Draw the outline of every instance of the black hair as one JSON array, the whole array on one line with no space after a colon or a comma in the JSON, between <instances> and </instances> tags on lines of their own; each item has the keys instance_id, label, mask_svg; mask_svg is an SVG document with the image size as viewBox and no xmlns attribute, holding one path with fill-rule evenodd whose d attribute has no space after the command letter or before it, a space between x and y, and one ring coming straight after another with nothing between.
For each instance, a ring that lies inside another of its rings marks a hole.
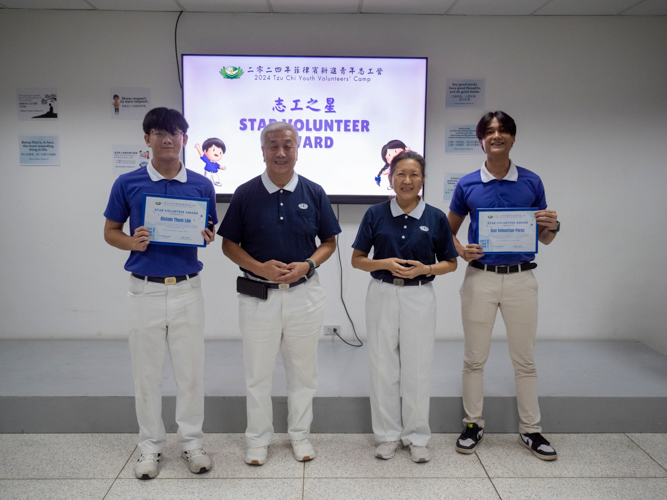
<instances>
[{"instance_id":1,"label":"black hair","mask_svg":"<svg viewBox=\"0 0 667 500\"><path fill-rule=\"evenodd\" d=\"M143 129L145 134L148 135L153 130L161 131L163 130L174 135L179 130L185 134L187 131L189 126L183 115L179 111L163 107L151 109L145 116L143 123Z\"/></svg>"},{"instance_id":2,"label":"black hair","mask_svg":"<svg viewBox=\"0 0 667 500\"><path fill-rule=\"evenodd\" d=\"M114 94L113 98L118 98L120 97L116 94Z\"/></svg>"},{"instance_id":3,"label":"black hair","mask_svg":"<svg viewBox=\"0 0 667 500\"><path fill-rule=\"evenodd\" d=\"M487 112L479 121L476 128L476 135L479 141L482 141L485 136L487 126L495 117L499 122L512 137L516 136L516 123L512 117L502 111Z\"/></svg>"},{"instance_id":4,"label":"black hair","mask_svg":"<svg viewBox=\"0 0 667 500\"><path fill-rule=\"evenodd\" d=\"M202 150L205 152L213 146L215 146L222 149L224 155L225 152L226 154L226 147L223 141L217 138L210 138L203 142L202 146Z\"/></svg>"},{"instance_id":5,"label":"black hair","mask_svg":"<svg viewBox=\"0 0 667 500\"><path fill-rule=\"evenodd\" d=\"M415 152L411 151L403 151L397 155L393 158L390 166L390 170L389 177L393 176L394 171L398 163L403 160L410 159L417 161L421 167L421 171L422 177L425 177L425 160L423 156Z\"/></svg>"},{"instance_id":6,"label":"black hair","mask_svg":"<svg viewBox=\"0 0 667 500\"><path fill-rule=\"evenodd\" d=\"M383 166L376 177L376 181L379 187L380 183L381 176L390 166L386 160L386 156L389 149L397 149L401 148L405 150L407 147L402 141L398 140L391 140L381 148L381 157L384 162Z\"/></svg>"}]
</instances>

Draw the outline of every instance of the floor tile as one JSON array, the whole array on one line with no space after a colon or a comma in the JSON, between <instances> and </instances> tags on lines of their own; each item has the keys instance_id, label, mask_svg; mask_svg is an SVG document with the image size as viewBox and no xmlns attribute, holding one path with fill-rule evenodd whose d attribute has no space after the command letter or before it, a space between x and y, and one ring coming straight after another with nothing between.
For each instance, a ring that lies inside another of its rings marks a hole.
<instances>
[{"instance_id":1,"label":"floor tile","mask_svg":"<svg viewBox=\"0 0 667 500\"><path fill-rule=\"evenodd\" d=\"M1 479L0 484L0 497L4 500L63 500L67 499L88 500L95 500L102 499L109 489L114 479L19 479L9 480Z\"/></svg>"},{"instance_id":2,"label":"floor tile","mask_svg":"<svg viewBox=\"0 0 667 500\"><path fill-rule=\"evenodd\" d=\"M118 479L114 484L105 500L126 500L130 498L153 498L163 500L181 500L185 498L191 498L201 500L213 499L218 500L268 499L297 500L302 500L303 479L211 479L207 480L191 479L158 479L143 481L136 479Z\"/></svg>"},{"instance_id":3,"label":"floor tile","mask_svg":"<svg viewBox=\"0 0 667 500\"><path fill-rule=\"evenodd\" d=\"M313 479L307 478L304 483L304 500L330 500L339 499L343 500L356 499L372 500L376 499L407 500L419 499L424 500L432 499L443 500L449 499L464 500L500 500L489 479L479 478L458 479L448 478L378 478L370 479L366 478L350 479Z\"/></svg>"},{"instance_id":4,"label":"floor tile","mask_svg":"<svg viewBox=\"0 0 667 500\"><path fill-rule=\"evenodd\" d=\"M71 478L115 478L125 465L136 445L137 436L132 434L0 434L0 479L27 479L31 478L44 479Z\"/></svg>"},{"instance_id":5,"label":"floor tile","mask_svg":"<svg viewBox=\"0 0 667 500\"><path fill-rule=\"evenodd\" d=\"M645 434L627 434L630 439L631 439L655 460L663 467L667 469L667 434L655 434L649 433Z\"/></svg>"},{"instance_id":6,"label":"floor tile","mask_svg":"<svg viewBox=\"0 0 667 500\"><path fill-rule=\"evenodd\" d=\"M557 499L580 500L601 500L658 499L665 498L667 487L667 479L645 478L583 478L579 479L567 478L497 478L492 480L502 500L550 500Z\"/></svg>"},{"instance_id":7,"label":"floor tile","mask_svg":"<svg viewBox=\"0 0 667 500\"><path fill-rule=\"evenodd\" d=\"M397 450L395 458L388 460L381 460L374 457L375 445L372 434L313 434L310 440L318 454L316 459L306 463L305 476L309 478L320 478L335 477L346 478L365 477L388 478L407 477L487 477L478 459L474 456L463 456L455 452L454 445L457 436L453 434L434 434L428 447L432 456L431 462L416 464L412 462L407 448Z\"/></svg>"},{"instance_id":8,"label":"floor tile","mask_svg":"<svg viewBox=\"0 0 667 500\"><path fill-rule=\"evenodd\" d=\"M213 461L213 467L209 472L199 475L194 475L189 471L186 461L181 458L181 451L176 438L176 434L168 434L167 444L163 452L160 462L159 479L190 479L199 477L203 479L224 478L302 478L304 471L303 463L297 462L293 456L290 442L286 434L275 434L273 444L269 447L267 463L263 466L249 466L244 461L246 449L244 434L206 434L204 448ZM134 465L140 454L137 449L119 477L124 478L134 478Z\"/></svg>"},{"instance_id":9,"label":"floor tile","mask_svg":"<svg viewBox=\"0 0 667 500\"><path fill-rule=\"evenodd\" d=\"M558 452L558 460L549 462L543 461L534 456L529 450L518 444L518 434L486 434L482 443L478 448L477 454L491 478L502 477L529 477L536 478L561 477L667 477L667 472L646 455L633 441L623 434L555 434L546 436Z\"/></svg>"}]
</instances>

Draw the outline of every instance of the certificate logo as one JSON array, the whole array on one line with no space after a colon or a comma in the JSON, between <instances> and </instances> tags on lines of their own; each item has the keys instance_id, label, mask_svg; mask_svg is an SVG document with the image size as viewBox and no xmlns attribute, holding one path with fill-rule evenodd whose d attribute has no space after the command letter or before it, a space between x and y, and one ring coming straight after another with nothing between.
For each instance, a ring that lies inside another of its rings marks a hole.
<instances>
[{"instance_id":1,"label":"certificate logo","mask_svg":"<svg viewBox=\"0 0 667 500\"><path fill-rule=\"evenodd\" d=\"M161 202L160 201L156 201L155 204L157 205L161 205Z\"/></svg>"},{"instance_id":2,"label":"certificate logo","mask_svg":"<svg viewBox=\"0 0 667 500\"><path fill-rule=\"evenodd\" d=\"M488 215L487 217L488 219L492 219L493 217L493 215Z\"/></svg>"},{"instance_id":3,"label":"certificate logo","mask_svg":"<svg viewBox=\"0 0 667 500\"><path fill-rule=\"evenodd\" d=\"M241 67L228 66L220 69L220 74L226 79L238 79L242 76L244 72Z\"/></svg>"},{"instance_id":4,"label":"certificate logo","mask_svg":"<svg viewBox=\"0 0 667 500\"><path fill-rule=\"evenodd\" d=\"M304 203L302 203L297 206L301 209L305 209L304 210L308 208L308 205Z\"/></svg>"},{"instance_id":5,"label":"certificate logo","mask_svg":"<svg viewBox=\"0 0 667 500\"><path fill-rule=\"evenodd\" d=\"M420 229L425 232L428 232L429 230L430 229L426 226L420 226Z\"/></svg>"}]
</instances>

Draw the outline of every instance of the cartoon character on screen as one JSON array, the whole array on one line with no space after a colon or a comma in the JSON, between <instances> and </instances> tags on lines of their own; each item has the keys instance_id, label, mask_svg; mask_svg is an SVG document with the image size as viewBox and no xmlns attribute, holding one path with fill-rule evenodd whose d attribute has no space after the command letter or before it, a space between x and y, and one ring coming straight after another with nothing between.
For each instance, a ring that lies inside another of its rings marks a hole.
<instances>
[{"instance_id":1,"label":"cartoon character on screen","mask_svg":"<svg viewBox=\"0 0 667 500\"><path fill-rule=\"evenodd\" d=\"M201 147L197 142L195 147L201 159L205 164L205 176L213 182L215 186L221 186L218 176L218 171L227 169L225 166L220 166L217 162L221 160L226 151L226 147L223 141L217 138L208 138Z\"/></svg>"},{"instance_id":2,"label":"cartoon character on screen","mask_svg":"<svg viewBox=\"0 0 667 500\"><path fill-rule=\"evenodd\" d=\"M400 140L391 140L381 148L381 158L386 162L375 178L375 181L379 187L381 185L382 175L387 175L388 173L391 162L395 156L404 151L411 151L411 148L407 146ZM387 189L391 190L391 185Z\"/></svg>"},{"instance_id":3,"label":"cartoon character on screen","mask_svg":"<svg viewBox=\"0 0 667 500\"><path fill-rule=\"evenodd\" d=\"M116 93L113 97L113 101L114 113L115 115L119 115L120 99L120 98Z\"/></svg>"}]
</instances>

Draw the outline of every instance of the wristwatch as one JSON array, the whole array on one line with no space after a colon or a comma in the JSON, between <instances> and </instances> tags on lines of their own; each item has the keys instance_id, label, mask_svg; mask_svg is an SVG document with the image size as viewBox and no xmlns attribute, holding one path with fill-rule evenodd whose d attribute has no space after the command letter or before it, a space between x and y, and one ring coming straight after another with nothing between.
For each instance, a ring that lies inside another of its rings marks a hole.
<instances>
[{"instance_id":1,"label":"wristwatch","mask_svg":"<svg viewBox=\"0 0 667 500\"><path fill-rule=\"evenodd\" d=\"M309 278L313 275L317 266L314 260L310 258L305 259L305 261L309 264L310 268L306 276Z\"/></svg>"},{"instance_id":2,"label":"wristwatch","mask_svg":"<svg viewBox=\"0 0 667 500\"><path fill-rule=\"evenodd\" d=\"M548 230L552 233L556 234L560 231L561 227L561 225L559 221L557 221L556 224L557 226L555 230Z\"/></svg>"}]
</instances>

